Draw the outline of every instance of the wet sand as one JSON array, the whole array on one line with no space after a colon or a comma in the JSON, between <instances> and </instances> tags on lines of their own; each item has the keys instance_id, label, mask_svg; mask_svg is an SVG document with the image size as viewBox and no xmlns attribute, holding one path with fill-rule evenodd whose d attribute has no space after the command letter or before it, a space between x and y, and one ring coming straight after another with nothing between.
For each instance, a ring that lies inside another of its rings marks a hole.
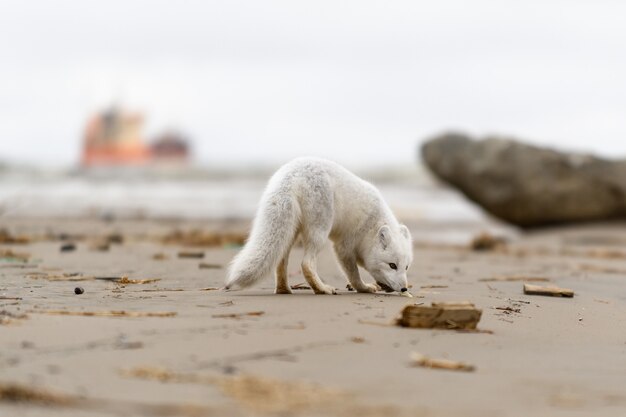
<instances>
[{"instance_id":1,"label":"wet sand","mask_svg":"<svg viewBox=\"0 0 626 417\"><path fill-rule=\"evenodd\" d=\"M309 290L294 290L294 295L274 295L271 277L249 291L220 292L227 263L238 250L236 246L196 247L160 242L158 238L178 228L203 228L244 232L248 222L217 223L174 221L117 221L2 218L0 225L15 234L43 237L26 244L0 244L0 252L10 250L0 260L0 416L77 416L140 415L223 416L227 415L412 416L623 416L626 412L626 224L600 225L547 230L524 236L494 251L481 251L422 240L416 229L415 260L409 275L414 299L381 293L374 295L349 292L329 249L320 256L320 276L343 291L337 296L316 296ZM404 305L436 301L470 301L483 310L478 333L396 327L391 324ZM472 373L409 366L411 352L474 364ZM551 284L575 290L573 299L523 295L522 284L528 278L548 280L537 284ZM93 248L94 238L115 232L123 235L122 243L111 243L108 252ZM298 267L302 251L295 247L289 268L291 285L305 282ZM203 258L178 258L179 251L202 252ZM145 283L123 283L94 278L123 277ZM71 240L77 250L61 252L60 247ZM22 252L31 255L24 261L13 256ZM74 287L83 287L84 293L76 296Z\"/></svg>"}]
</instances>

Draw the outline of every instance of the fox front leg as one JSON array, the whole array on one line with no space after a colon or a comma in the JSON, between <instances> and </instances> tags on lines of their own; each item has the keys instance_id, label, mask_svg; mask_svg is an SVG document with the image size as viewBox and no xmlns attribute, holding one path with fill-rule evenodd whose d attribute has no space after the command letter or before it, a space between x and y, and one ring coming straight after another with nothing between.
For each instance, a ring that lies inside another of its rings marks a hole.
<instances>
[{"instance_id":1,"label":"fox front leg","mask_svg":"<svg viewBox=\"0 0 626 417\"><path fill-rule=\"evenodd\" d=\"M366 283L361 279L356 261L352 256L340 254L337 250L336 253L337 256L348 281L354 290L363 293L374 293L378 291L378 286L373 283Z\"/></svg>"}]
</instances>

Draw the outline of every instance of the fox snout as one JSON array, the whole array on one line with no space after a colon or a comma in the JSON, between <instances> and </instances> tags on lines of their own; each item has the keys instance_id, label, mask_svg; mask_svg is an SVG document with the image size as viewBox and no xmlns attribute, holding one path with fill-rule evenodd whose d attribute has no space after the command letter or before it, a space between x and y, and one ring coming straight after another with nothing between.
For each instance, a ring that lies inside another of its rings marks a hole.
<instances>
[{"instance_id":1,"label":"fox snout","mask_svg":"<svg viewBox=\"0 0 626 417\"><path fill-rule=\"evenodd\" d=\"M377 279L377 284L386 292L407 292L408 284L406 278L405 278L400 281L400 283L395 281L391 279L387 279L386 282L378 281Z\"/></svg>"},{"instance_id":2,"label":"fox snout","mask_svg":"<svg viewBox=\"0 0 626 417\"><path fill-rule=\"evenodd\" d=\"M377 283L381 288L382 289L386 292L394 292L395 290L390 286L385 283L381 282L382 281L377 281Z\"/></svg>"}]
</instances>

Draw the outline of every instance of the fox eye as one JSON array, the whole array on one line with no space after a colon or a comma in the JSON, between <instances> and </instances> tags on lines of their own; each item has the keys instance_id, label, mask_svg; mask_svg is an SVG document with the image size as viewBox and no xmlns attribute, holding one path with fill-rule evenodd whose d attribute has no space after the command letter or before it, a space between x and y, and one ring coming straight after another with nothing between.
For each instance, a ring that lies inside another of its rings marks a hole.
<instances>
[{"instance_id":1,"label":"fox eye","mask_svg":"<svg viewBox=\"0 0 626 417\"><path fill-rule=\"evenodd\" d=\"M394 263L389 263L389 267L394 270L397 270L397 265Z\"/></svg>"}]
</instances>

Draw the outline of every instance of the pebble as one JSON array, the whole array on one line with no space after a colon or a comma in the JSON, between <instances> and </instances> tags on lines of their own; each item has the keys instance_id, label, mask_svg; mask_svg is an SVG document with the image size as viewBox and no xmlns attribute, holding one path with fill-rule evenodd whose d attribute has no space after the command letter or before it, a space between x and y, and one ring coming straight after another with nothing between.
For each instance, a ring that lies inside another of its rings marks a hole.
<instances>
[{"instance_id":1,"label":"pebble","mask_svg":"<svg viewBox=\"0 0 626 417\"><path fill-rule=\"evenodd\" d=\"M74 290L75 294L79 295L84 293L84 289L81 287L76 287Z\"/></svg>"}]
</instances>

